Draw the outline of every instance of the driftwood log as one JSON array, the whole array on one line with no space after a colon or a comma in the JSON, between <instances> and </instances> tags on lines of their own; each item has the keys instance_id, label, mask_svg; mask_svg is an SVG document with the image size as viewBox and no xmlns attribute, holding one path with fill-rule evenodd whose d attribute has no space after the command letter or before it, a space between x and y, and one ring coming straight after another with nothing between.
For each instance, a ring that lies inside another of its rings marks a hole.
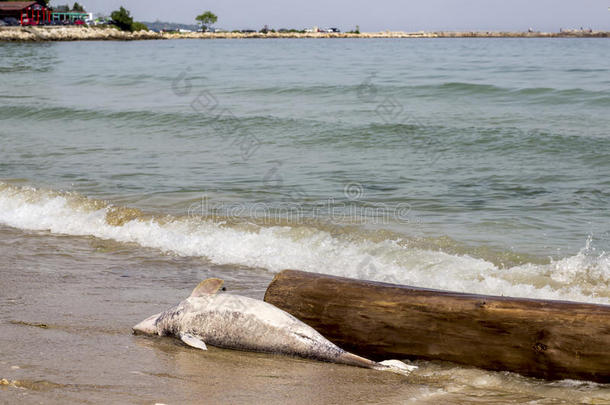
<instances>
[{"instance_id":1,"label":"driftwood log","mask_svg":"<svg viewBox=\"0 0 610 405\"><path fill-rule=\"evenodd\" d=\"M276 275L264 295L266 301L290 313L317 330L327 338L346 350L375 359L400 358L442 360L493 370L507 370L530 376L548 379L576 379L610 383L610 306L572 302L476 295L357 280L291 270L286 270Z\"/></svg>"}]
</instances>

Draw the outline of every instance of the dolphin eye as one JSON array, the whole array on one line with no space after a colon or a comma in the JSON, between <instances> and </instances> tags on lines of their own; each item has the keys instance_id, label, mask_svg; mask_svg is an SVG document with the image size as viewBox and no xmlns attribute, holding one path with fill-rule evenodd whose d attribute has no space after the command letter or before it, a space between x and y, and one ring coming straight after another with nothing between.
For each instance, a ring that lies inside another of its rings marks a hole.
<instances>
[{"instance_id":1,"label":"dolphin eye","mask_svg":"<svg viewBox=\"0 0 610 405\"><path fill-rule=\"evenodd\" d=\"M221 289L222 291L226 291L226 287L222 287Z\"/></svg>"}]
</instances>

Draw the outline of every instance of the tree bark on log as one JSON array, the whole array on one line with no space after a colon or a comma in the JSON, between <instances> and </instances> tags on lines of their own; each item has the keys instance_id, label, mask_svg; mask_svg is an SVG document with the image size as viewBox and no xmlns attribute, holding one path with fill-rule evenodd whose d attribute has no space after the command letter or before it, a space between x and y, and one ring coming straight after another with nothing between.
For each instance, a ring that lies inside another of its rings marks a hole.
<instances>
[{"instance_id":1,"label":"tree bark on log","mask_svg":"<svg viewBox=\"0 0 610 405\"><path fill-rule=\"evenodd\" d=\"M264 300L286 311L311 326L337 345L356 354L376 359L400 358L442 360L493 370L505 370L545 379L576 379L610 383L610 306L572 302L477 295L358 280L291 270L284 270L276 276L266 291Z\"/></svg>"}]
</instances>

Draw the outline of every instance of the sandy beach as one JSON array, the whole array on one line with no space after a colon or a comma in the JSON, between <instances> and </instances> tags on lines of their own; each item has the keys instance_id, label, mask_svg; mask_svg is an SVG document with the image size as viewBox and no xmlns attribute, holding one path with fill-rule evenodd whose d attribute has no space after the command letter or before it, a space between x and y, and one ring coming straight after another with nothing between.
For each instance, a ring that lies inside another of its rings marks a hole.
<instances>
[{"instance_id":1,"label":"sandy beach","mask_svg":"<svg viewBox=\"0 0 610 405\"><path fill-rule=\"evenodd\" d=\"M189 294L195 280L225 273L228 288L235 293L260 298L271 274L205 265L200 259L158 255L155 251L92 238L80 238L28 231L28 243L20 243L23 231L0 227L0 253L6 260L0 283L3 292L0 325L0 403L124 403L147 404L205 403L378 404L413 402L420 404L475 404L479 396L502 393L497 403L513 403L544 399L545 403L610 401L610 392L606 389L572 386L560 383L546 383L509 373L496 373L449 363L417 362L420 368L407 378L394 374L282 356L226 350L210 347L206 353L190 348L171 338L151 338L132 335L131 327L145 316L172 306Z\"/></svg>"},{"instance_id":2,"label":"sandy beach","mask_svg":"<svg viewBox=\"0 0 610 405\"><path fill-rule=\"evenodd\" d=\"M217 273L220 269L211 269L197 260L157 256L155 252L92 239L32 234L31 244L17 246L10 241L20 232L2 227L1 254L8 260L0 284L3 292L0 328L0 403L156 403L297 403L386 403L427 394L428 390L393 374L281 356L218 349L211 347L206 353L192 349L171 338L149 338L131 335L131 327L147 314L167 308L187 296L192 285L181 283L177 276L189 268L193 280L206 277L210 271ZM235 270L231 271L236 282L227 277L228 288L239 288L239 293L260 298L269 274ZM90 256L88 261L74 261L72 254L79 251ZM16 264L27 257L30 268L23 268ZM127 258L131 265L119 264Z\"/></svg>"},{"instance_id":3,"label":"sandy beach","mask_svg":"<svg viewBox=\"0 0 610 405\"><path fill-rule=\"evenodd\" d=\"M111 28L89 27L0 27L0 41L68 41L91 40L142 40L165 39L209 39L284 38L421 38L605 38L610 36L610 32L602 31L582 31L578 30L550 33L552 32L495 32L487 31L453 32L449 31L429 32L420 31L416 32L391 31L352 33L288 33L270 32L266 34L262 33L239 33L233 32L211 33L194 32L182 33L160 33L149 31L126 32Z\"/></svg>"}]
</instances>

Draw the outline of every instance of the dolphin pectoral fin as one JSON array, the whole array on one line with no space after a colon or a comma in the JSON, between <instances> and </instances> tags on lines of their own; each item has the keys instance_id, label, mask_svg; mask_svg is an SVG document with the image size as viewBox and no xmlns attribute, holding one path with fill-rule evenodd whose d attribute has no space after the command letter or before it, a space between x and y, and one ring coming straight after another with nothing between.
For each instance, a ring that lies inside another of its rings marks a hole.
<instances>
[{"instance_id":1,"label":"dolphin pectoral fin","mask_svg":"<svg viewBox=\"0 0 610 405\"><path fill-rule=\"evenodd\" d=\"M199 297L207 295L215 294L219 289L221 289L224 282L223 280L216 278L211 278L203 281L198 284L193 291L189 297Z\"/></svg>"},{"instance_id":2,"label":"dolphin pectoral fin","mask_svg":"<svg viewBox=\"0 0 610 405\"><path fill-rule=\"evenodd\" d=\"M181 335L180 333L180 338L183 342L189 346L203 350L207 350L207 347L205 343L199 338L191 334L186 333L182 333Z\"/></svg>"}]
</instances>

